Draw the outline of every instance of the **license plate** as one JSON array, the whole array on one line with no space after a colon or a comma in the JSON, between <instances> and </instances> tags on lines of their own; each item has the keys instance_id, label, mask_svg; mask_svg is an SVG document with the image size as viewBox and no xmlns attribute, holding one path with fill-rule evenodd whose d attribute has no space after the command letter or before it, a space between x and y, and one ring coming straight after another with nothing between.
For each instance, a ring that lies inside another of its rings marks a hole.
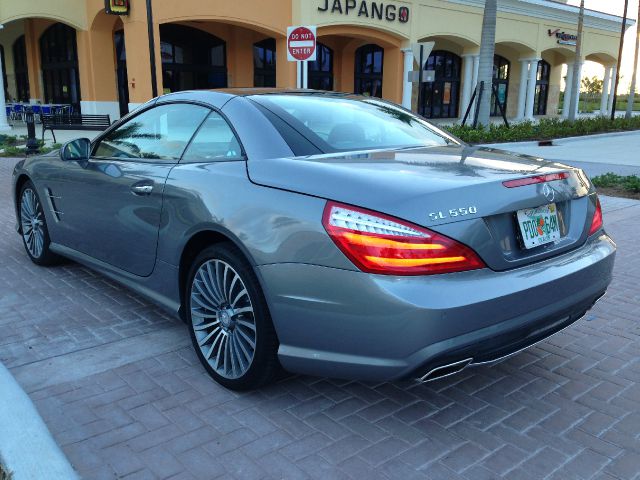
<instances>
[{"instance_id":1,"label":"license plate","mask_svg":"<svg viewBox=\"0 0 640 480\"><path fill-rule=\"evenodd\" d=\"M557 207L554 203L534 208L521 210L517 211L517 218L525 249L530 249L539 246L557 241L561 238L557 214Z\"/></svg>"}]
</instances>

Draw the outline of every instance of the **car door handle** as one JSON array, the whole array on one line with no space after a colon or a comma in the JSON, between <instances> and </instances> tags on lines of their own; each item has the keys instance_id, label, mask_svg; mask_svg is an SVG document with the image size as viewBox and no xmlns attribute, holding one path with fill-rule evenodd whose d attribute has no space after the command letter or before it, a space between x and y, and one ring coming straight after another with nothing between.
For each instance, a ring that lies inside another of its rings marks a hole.
<instances>
[{"instance_id":1,"label":"car door handle","mask_svg":"<svg viewBox=\"0 0 640 480\"><path fill-rule=\"evenodd\" d=\"M148 195L152 193L153 189L153 184L146 181L142 181L144 182L139 182L135 184L131 187L131 190L134 194L139 195Z\"/></svg>"}]
</instances>

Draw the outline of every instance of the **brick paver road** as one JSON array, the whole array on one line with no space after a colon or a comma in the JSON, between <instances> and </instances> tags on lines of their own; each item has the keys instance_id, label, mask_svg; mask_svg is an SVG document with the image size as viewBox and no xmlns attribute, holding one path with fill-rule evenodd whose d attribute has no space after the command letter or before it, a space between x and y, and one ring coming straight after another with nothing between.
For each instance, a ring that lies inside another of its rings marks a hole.
<instances>
[{"instance_id":1,"label":"brick paver road","mask_svg":"<svg viewBox=\"0 0 640 480\"><path fill-rule=\"evenodd\" d=\"M525 479L640 478L640 252L640 202L605 198L605 224L620 246L614 281L607 295L588 316L559 335L497 365L470 369L457 376L424 385L408 383L376 384L294 376L258 392L239 394L226 391L208 378L192 352L185 327L133 293L74 263L48 270L31 265L13 228L13 215L9 189L13 160L0 159L0 306L0 358L27 390L60 445L82 477L93 479L133 478L334 478Z\"/></svg>"}]
</instances>

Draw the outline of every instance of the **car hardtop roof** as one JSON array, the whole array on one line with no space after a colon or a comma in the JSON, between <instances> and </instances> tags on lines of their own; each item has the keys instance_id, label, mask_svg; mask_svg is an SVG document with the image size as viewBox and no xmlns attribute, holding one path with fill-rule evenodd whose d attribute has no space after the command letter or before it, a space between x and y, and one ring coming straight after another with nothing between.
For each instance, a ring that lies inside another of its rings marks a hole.
<instances>
[{"instance_id":1,"label":"car hardtop roof","mask_svg":"<svg viewBox=\"0 0 640 480\"><path fill-rule=\"evenodd\" d=\"M231 99L235 97L239 97L280 94L281 95L322 95L340 97L360 98L361 96L351 93L305 89L277 88L251 88L227 88L211 90L189 90L176 92L163 95L157 98L156 103L161 103L178 100L195 101L199 101L207 103L219 108Z\"/></svg>"}]
</instances>

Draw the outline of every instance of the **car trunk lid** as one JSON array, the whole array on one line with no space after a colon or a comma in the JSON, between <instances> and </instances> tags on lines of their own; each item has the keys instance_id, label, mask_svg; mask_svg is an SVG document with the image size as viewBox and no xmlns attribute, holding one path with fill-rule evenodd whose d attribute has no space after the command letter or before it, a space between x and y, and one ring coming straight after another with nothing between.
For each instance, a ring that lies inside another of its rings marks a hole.
<instances>
[{"instance_id":1,"label":"car trunk lid","mask_svg":"<svg viewBox=\"0 0 640 480\"><path fill-rule=\"evenodd\" d=\"M256 184L312 195L366 208L397 217L448 235L474 248L490 267L498 270L510 268L565 251L586 238L584 231L590 205L586 197L591 184L581 170L533 157L487 148L456 145L438 147L402 149L248 161L249 178ZM552 204L557 206L561 240L547 246L528 249L523 248L516 216L518 210ZM519 178L552 174L566 171L566 178L511 188L505 187L504 182Z\"/></svg>"}]
</instances>

